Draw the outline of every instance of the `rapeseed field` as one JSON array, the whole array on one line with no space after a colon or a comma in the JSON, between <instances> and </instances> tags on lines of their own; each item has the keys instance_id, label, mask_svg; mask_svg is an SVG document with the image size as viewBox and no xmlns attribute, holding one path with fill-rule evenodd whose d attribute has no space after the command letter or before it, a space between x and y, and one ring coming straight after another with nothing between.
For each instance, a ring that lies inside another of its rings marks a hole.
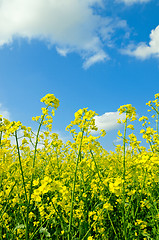
<instances>
[{"instance_id":1,"label":"rapeseed field","mask_svg":"<svg viewBox=\"0 0 159 240\"><path fill-rule=\"evenodd\" d=\"M158 132L159 100L159 94L155 94L155 100L147 102L149 112L150 110L156 123L155 128L151 126L150 120L145 115L137 120L136 109L129 104L120 107L118 111L125 114L125 120L117 120L124 125L124 131L118 131L118 136L121 140L122 145L117 145L115 151L108 152L101 145L98 140L106 134L102 129L99 135L92 135L92 131L97 131L94 118L96 113L86 108L78 110L75 114L75 118L66 129L72 136L74 140L63 143L56 134L52 132L52 123L55 112L59 106L59 100L52 94L47 94L41 101L43 105L41 116L32 117L34 122L38 123L38 129L36 134L30 127L23 126L21 122L10 121L0 116L0 239L17 240L15 239L36 240L48 239L61 240L154 240L159 239L159 136ZM140 120L142 140L147 142L149 147L144 147L133 132L134 126L132 122Z\"/></svg>"}]
</instances>

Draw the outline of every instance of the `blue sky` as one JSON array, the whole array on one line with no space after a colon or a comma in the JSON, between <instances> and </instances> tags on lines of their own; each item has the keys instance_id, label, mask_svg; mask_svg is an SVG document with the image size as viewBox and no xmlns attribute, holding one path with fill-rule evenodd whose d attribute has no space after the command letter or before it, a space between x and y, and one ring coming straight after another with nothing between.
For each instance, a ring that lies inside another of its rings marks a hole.
<instances>
[{"instance_id":1,"label":"blue sky","mask_svg":"<svg viewBox=\"0 0 159 240\"><path fill-rule=\"evenodd\" d=\"M0 0L0 113L11 120L20 121L27 126L37 127L32 121L32 116L39 115L42 105L39 100L47 93L53 93L60 101L60 106L55 115L53 131L58 132L64 140L69 138L65 132L65 128L74 118L74 113L80 108L86 107L97 112L101 118L107 133L105 137L102 141L102 145L108 150L113 149L113 142L116 138L117 129L122 127L115 124L117 116L116 111L121 105L130 103L136 108L139 117L146 114L147 107L145 103L154 98L154 94L159 92L159 4L157 0L52 0Z\"/></svg>"}]
</instances>

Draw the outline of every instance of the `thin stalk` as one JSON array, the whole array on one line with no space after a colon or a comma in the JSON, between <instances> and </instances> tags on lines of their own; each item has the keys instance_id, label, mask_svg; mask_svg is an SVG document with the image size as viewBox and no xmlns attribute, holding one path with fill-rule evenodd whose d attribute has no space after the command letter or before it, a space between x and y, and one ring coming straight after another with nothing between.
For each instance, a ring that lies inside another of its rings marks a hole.
<instances>
[{"instance_id":1,"label":"thin stalk","mask_svg":"<svg viewBox=\"0 0 159 240\"><path fill-rule=\"evenodd\" d=\"M154 108L156 107L151 106L152 108L156 113L156 130L158 135L159 131L159 127L158 125L159 119L159 112L158 107Z\"/></svg>"},{"instance_id":2,"label":"thin stalk","mask_svg":"<svg viewBox=\"0 0 159 240\"><path fill-rule=\"evenodd\" d=\"M90 152L92 156L92 158L94 162L98 175L99 178L102 183L102 179L100 175L101 174L102 176L103 178L103 175L101 173L101 172L98 167L93 154L91 150L90 151Z\"/></svg>"},{"instance_id":3,"label":"thin stalk","mask_svg":"<svg viewBox=\"0 0 159 240\"><path fill-rule=\"evenodd\" d=\"M98 217L92 224L82 239L82 240L86 239L86 238L93 227L97 222L99 218L103 211L101 211L101 212L98 216Z\"/></svg>"},{"instance_id":4,"label":"thin stalk","mask_svg":"<svg viewBox=\"0 0 159 240\"><path fill-rule=\"evenodd\" d=\"M17 131L15 131L16 147L17 145L18 156L20 168L21 173L22 177L23 186L25 194L25 199L27 205L28 203L27 194L25 182L24 178L24 174L22 166L21 158L19 146L17 134Z\"/></svg>"},{"instance_id":5,"label":"thin stalk","mask_svg":"<svg viewBox=\"0 0 159 240\"><path fill-rule=\"evenodd\" d=\"M39 135L41 127L45 117L45 114L44 114L41 119L37 133L36 138L34 153L32 167L32 172L30 186L29 194L28 203L27 209L26 220L26 240L30 239L29 238L29 231L28 226L29 220L30 204L32 191L33 187L34 171L36 157L37 149Z\"/></svg>"},{"instance_id":6,"label":"thin stalk","mask_svg":"<svg viewBox=\"0 0 159 240\"><path fill-rule=\"evenodd\" d=\"M3 171L1 174L0 185L0 190L2 187L3 175ZM2 150L2 143L1 145L2 135L2 130L0 133L0 147ZM2 239L2 228L0 225L0 239ZM2 216L3 216L3 215L2 214Z\"/></svg>"},{"instance_id":7,"label":"thin stalk","mask_svg":"<svg viewBox=\"0 0 159 240\"><path fill-rule=\"evenodd\" d=\"M142 196L143 191L146 179L147 173L147 168L144 175L144 177L141 189L140 196L137 197L137 204L136 209L132 217L133 217L134 225L136 220L136 219L139 207L140 207L140 203ZM140 187L140 185L137 190L135 191L139 191Z\"/></svg>"},{"instance_id":8,"label":"thin stalk","mask_svg":"<svg viewBox=\"0 0 159 240\"><path fill-rule=\"evenodd\" d=\"M108 217L114 232L116 237L117 237L118 240L118 237L114 226L109 213L107 209L107 211Z\"/></svg>"},{"instance_id":9,"label":"thin stalk","mask_svg":"<svg viewBox=\"0 0 159 240\"><path fill-rule=\"evenodd\" d=\"M10 191L8 197L6 204L2 210L4 211L2 212L1 210L0 220L2 218L6 210L9 203L10 197L13 190L16 184L16 182L15 182Z\"/></svg>"},{"instance_id":10,"label":"thin stalk","mask_svg":"<svg viewBox=\"0 0 159 240\"><path fill-rule=\"evenodd\" d=\"M2 130L0 133L0 144L2 150L1 139L2 141Z\"/></svg>"},{"instance_id":11,"label":"thin stalk","mask_svg":"<svg viewBox=\"0 0 159 240\"><path fill-rule=\"evenodd\" d=\"M44 224L47 223L48 219L46 219L40 226L40 227L36 227L29 240L32 240L37 233L38 233L42 226L46 225ZM52 215L54 214L50 214L50 218Z\"/></svg>"},{"instance_id":12,"label":"thin stalk","mask_svg":"<svg viewBox=\"0 0 159 240\"><path fill-rule=\"evenodd\" d=\"M156 119L156 129L158 135L159 133L159 129L158 125L159 119L159 114L157 110L156 116L157 114Z\"/></svg>"},{"instance_id":13,"label":"thin stalk","mask_svg":"<svg viewBox=\"0 0 159 240\"><path fill-rule=\"evenodd\" d=\"M59 180L61 179L61 165L60 167L58 155L57 148L56 149L56 154L57 162L57 166L58 170Z\"/></svg>"},{"instance_id":14,"label":"thin stalk","mask_svg":"<svg viewBox=\"0 0 159 240\"><path fill-rule=\"evenodd\" d=\"M82 239L82 240L86 239L86 238L95 224L97 223L99 218L105 209L104 209L99 213L98 217L92 224ZM115 229L112 221L110 217L110 215L108 211L107 209L107 211L108 217L110 221L112 227L116 237L117 237L117 240L118 240L118 237Z\"/></svg>"},{"instance_id":15,"label":"thin stalk","mask_svg":"<svg viewBox=\"0 0 159 240\"><path fill-rule=\"evenodd\" d=\"M81 151L82 141L84 133L84 129L83 128L81 140L79 148L78 156L76 162L76 164L74 176L73 188L72 193L71 203L71 207L70 218L69 223L68 236L68 240L72 239L71 238L71 231L72 223L73 215L74 199L75 188L76 182L77 170L79 161L81 157Z\"/></svg>"},{"instance_id":16,"label":"thin stalk","mask_svg":"<svg viewBox=\"0 0 159 240\"><path fill-rule=\"evenodd\" d=\"M21 157L19 147L18 139L17 135L17 131L15 131L15 136L17 148L18 154L19 163L22 177L23 186L25 194L25 199L27 207L28 210L28 201L26 187L24 178L24 174L22 166ZM30 239L28 237L28 222L26 222L26 227L25 225L26 229L26 240Z\"/></svg>"},{"instance_id":17,"label":"thin stalk","mask_svg":"<svg viewBox=\"0 0 159 240\"><path fill-rule=\"evenodd\" d=\"M124 135L123 140L123 182L122 197L122 216L124 231L124 239L127 240L126 226L125 211L125 184L126 168L126 134L127 122L127 118L125 121Z\"/></svg>"},{"instance_id":18,"label":"thin stalk","mask_svg":"<svg viewBox=\"0 0 159 240\"><path fill-rule=\"evenodd\" d=\"M2 171L0 182L0 189L2 187L3 173ZM2 150L2 143L1 145L2 135L2 130L0 133L0 147Z\"/></svg>"}]
</instances>

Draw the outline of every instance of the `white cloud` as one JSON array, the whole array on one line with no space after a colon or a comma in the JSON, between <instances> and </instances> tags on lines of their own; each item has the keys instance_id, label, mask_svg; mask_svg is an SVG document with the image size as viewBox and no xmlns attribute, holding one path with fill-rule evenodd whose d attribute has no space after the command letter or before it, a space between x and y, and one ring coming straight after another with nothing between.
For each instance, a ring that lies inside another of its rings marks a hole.
<instances>
[{"instance_id":1,"label":"white cloud","mask_svg":"<svg viewBox=\"0 0 159 240\"><path fill-rule=\"evenodd\" d=\"M150 37L150 41L148 45L145 43L144 42L139 44L138 46L131 45L127 48L129 49L122 50L122 53L137 57L138 58L143 59L143 60L148 58L151 57L159 57L159 24L155 29L151 31Z\"/></svg>"},{"instance_id":2,"label":"white cloud","mask_svg":"<svg viewBox=\"0 0 159 240\"><path fill-rule=\"evenodd\" d=\"M103 42L107 43L106 41L114 31L115 27L109 18L103 17L94 11L93 7L96 6L101 7L105 4L103 0L31 0L0 0L0 46L12 43L15 38L24 38L29 40L38 39L45 42L50 46L54 45L59 53L64 56L68 53L75 52L81 55L84 60L84 67L87 68L97 62L102 62L108 58L106 53L103 50Z\"/></svg>"},{"instance_id":3,"label":"white cloud","mask_svg":"<svg viewBox=\"0 0 159 240\"><path fill-rule=\"evenodd\" d=\"M115 0L118 2L123 2L127 5L131 5L137 3L146 3L152 0Z\"/></svg>"},{"instance_id":4,"label":"white cloud","mask_svg":"<svg viewBox=\"0 0 159 240\"><path fill-rule=\"evenodd\" d=\"M9 110L7 110L3 107L1 103L0 104L0 115L2 115L2 117L7 119L10 120L10 113L7 111Z\"/></svg>"},{"instance_id":5,"label":"white cloud","mask_svg":"<svg viewBox=\"0 0 159 240\"><path fill-rule=\"evenodd\" d=\"M98 62L99 62L103 61L102 62L106 59L109 59L108 55L103 51L102 51L100 52L99 52L96 54L90 57L85 61L84 66L85 69L89 68L90 66Z\"/></svg>"},{"instance_id":6,"label":"white cloud","mask_svg":"<svg viewBox=\"0 0 159 240\"><path fill-rule=\"evenodd\" d=\"M64 48L62 48L56 47L56 50L60 55L65 57L65 55L66 57L69 51L68 49Z\"/></svg>"},{"instance_id":7,"label":"white cloud","mask_svg":"<svg viewBox=\"0 0 159 240\"><path fill-rule=\"evenodd\" d=\"M125 114L123 114L119 115L119 112L106 112L106 113L100 116L95 116L95 123L98 128L98 132L99 131L102 129L105 129L103 130L108 131L119 128L120 126L119 122L118 124L117 121L118 119L122 119L121 120L125 119ZM94 130L93 133L95 133Z\"/></svg>"}]
</instances>

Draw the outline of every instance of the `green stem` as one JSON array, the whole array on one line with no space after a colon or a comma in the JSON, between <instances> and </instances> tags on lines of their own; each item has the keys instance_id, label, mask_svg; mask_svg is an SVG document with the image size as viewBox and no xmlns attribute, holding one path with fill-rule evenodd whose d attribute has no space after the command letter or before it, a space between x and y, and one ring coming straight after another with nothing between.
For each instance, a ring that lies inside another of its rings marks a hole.
<instances>
[{"instance_id":1,"label":"green stem","mask_svg":"<svg viewBox=\"0 0 159 240\"><path fill-rule=\"evenodd\" d=\"M76 163L75 171L74 176L73 188L72 192L71 207L70 218L69 223L68 236L68 240L72 239L71 238L71 231L72 223L73 215L74 199L75 188L76 182L77 170L79 161L81 157L81 151L82 141L84 133L84 129L82 132L81 142L80 143L78 155Z\"/></svg>"},{"instance_id":2,"label":"green stem","mask_svg":"<svg viewBox=\"0 0 159 240\"><path fill-rule=\"evenodd\" d=\"M17 148L18 154L19 163L22 177L23 186L25 194L25 198L27 209L28 211L28 201L26 187L24 178L24 174L22 166L21 158L19 146L17 134L17 131L15 131L15 136ZM26 222L26 240L30 239L28 237L28 222Z\"/></svg>"},{"instance_id":3,"label":"green stem","mask_svg":"<svg viewBox=\"0 0 159 240\"><path fill-rule=\"evenodd\" d=\"M60 167L58 155L57 148L56 149L56 154L57 162L57 166L58 170L59 180L61 179L61 165Z\"/></svg>"},{"instance_id":4,"label":"green stem","mask_svg":"<svg viewBox=\"0 0 159 240\"><path fill-rule=\"evenodd\" d=\"M154 153L153 146L151 142L151 141L148 140L148 142L150 146L152 152Z\"/></svg>"},{"instance_id":5,"label":"green stem","mask_svg":"<svg viewBox=\"0 0 159 240\"><path fill-rule=\"evenodd\" d=\"M44 114L41 119L37 133L36 138L34 153L32 167L32 172L30 185L29 194L28 204L27 208L26 221L26 240L30 239L29 238L29 231L28 227L29 219L30 205L31 197L33 186L34 172L35 164L37 149L39 135L41 127L45 117L45 114Z\"/></svg>"},{"instance_id":6,"label":"green stem","mask_svg":"<svg viewBox=\"0 0 159 240\"><path fill-rule=\"evenodd\" d=\"M138 210L140 206L140 201L141 201L144 188L147 174L147 167L145 172L143 181L140 193L140 195L141 196L137 197L137 205L134 215L134 223L135 223L138 211ZM140 186L138 189L139 192L140 188L139 190Z\"/></svg>"},{"instance_id":7,"label":"green stem","mask_svg":"<svg viewBox=\"0 0 159 240\"><path fill-rule=\"evenodd\" d=\"M1 139L2 141L2 130L0 133L0 144L2 150Z\"/></svg>"},{"instance_id":8,"label":"green stem","mask_svg":"<svg viewBox=\"0 0 159 240\"><path fill-rule=\"evenodd\" d=\"M118 238L117 233L114 226L112 221L108 210L107 211L108 217L114 232L116 237L117 237L118 240Z\"/></svg>"},{"instance_id":9,"label":"green stem","mask_svg":"<svg viewBox=\"0 0 159 240\"><path fill-rule=\"evenodd\" d=\"M99 178L102 183L103 183L102 180L102 179L100 175L101 173L102 177L103 177L103 176L100 171L95 160L94 156L92 152L92 150L90 150L90 152L92 156L92 158L94 162L98 175Z\"/></svg>"},{"instance_id":10,"label":"green stem","mask_svg":"<svg viewBox=\"0 0 159 240\"><path fill-rule=\"evenodd\" d=\"M0 133L0 147L2 150L2 143L1 145L2 137L2 130ZM2 187L3 173L2 171L0 182L0 189Z\"/></svg>"},{"instance_id":11,"label":"green stem","mask_svg":"<svg viewBox=\"0 0 159 240\"><path fill-rule=\"evenodd\" d=\"M125 121L124 135L123 140L123 182L122 197L122 217L123 221L124 233L124 239L127 240L126 226L125 211L125 184L126 168L126 134L127 122L127 118Z\"/></svg>"},{"instance_id":12,"label":"green stem","mask_svg":"<svg viewBox=\"0 0 159 240\"><path fill-rule=\"evenodd\" d=\"M159 133L158 125L159 119L159 114L157 110L157 112L156 116L157 114L156 119L156 129L158 135Z\"/></svg>"},{"instance_id":13,"label":"green stem","mask_svg":"<svg viewBox=\"0 0 159 240\"><path fill-rule=\"evenodd\" d=\"M98 217L92 224L82 239L82 240L86 239L86 238L95 224L97 223L99 218L102 214L105 209L104 209L99 213ZM118 237L115 229L112 221L109 213L107 209L108 219L109 217L109 219L114 232L117 239L118 240Z\"/></svg>"},{"instance_id":14,"label":"green stem","mask_svg":"<svg viewBox=\"0 0 159 240\"><path fill-rule=\"evenodd\" d=\"M27 205L28 203L27 194L25 182L24 178L24 174L22 166L21 158L19 146L17 134L17 131L15 131L16 147L17 145L18 156L20 168L21 173L22 177L23 186L25 194L25 199Z\"/></svg>"},{"instance_id":15,"label":"green stem","mask_svg":"<svg viewBox=\"0 0 159 240\"><path fill-rule=\"evenodd\" d=\"M12 192L16 184L16 182L15 182L10 191L8 195L8 199L5 201L7 201L6 204L3 209L3 212L1 211L2 212L0 216L0 220L1 219L6 211L7 207L8 206L11 195Z\"/></svg>"}]
</instances>

